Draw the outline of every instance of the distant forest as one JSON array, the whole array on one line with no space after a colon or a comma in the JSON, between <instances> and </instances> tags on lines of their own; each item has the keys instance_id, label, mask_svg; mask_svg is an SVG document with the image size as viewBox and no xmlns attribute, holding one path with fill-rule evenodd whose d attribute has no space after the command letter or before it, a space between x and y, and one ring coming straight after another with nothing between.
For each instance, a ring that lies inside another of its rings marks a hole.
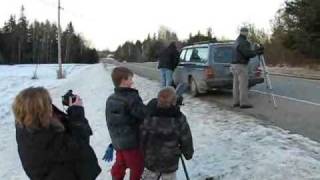
<instances>
[{"instance_id":1,"label":"distant forest","mask_svg":"<svg viewBox=\"0 0 320 180\"><path fill-rule=\"evenodd\" d=\"M58 62L58 41L57 39L58 29L57 25L48 21L43 22L35 21L30 23L24 13L24 6L21 7L20 17L17 18L12 14L1 29L0 27L0 64L33 64L56 63ZM83 37L75 32L75 31L71 21L65 30L62 30L61 48L62 50L62 63L94 63L98 62L98 54L96 49L89 47Z\"/></svg>"},{"instance_id":2,"label":"distant forest","mask_svg":"<svg viewBox=\"0 0 320 180\"><path fill-rule=\"evenodd\" d=\"M194 35L190 34L188 40L184 41L179 40L176 33L171 31L168 27L162 26L159 29L158 33L154 33L152 36L148 34L145 40L141 42L141 41L132 42L128 41L118 47L116 51L113 53L116 59L120 60L124 60L130 62L140 62L155 61L157 54L169 45L170 42L177 42L178 46L182 47L183 46L197 42L206 41L211 41L213 42L218 40L214 37L213 37L211 28L208 28L206 34L201 34L200 31ZM104 53L111 53L113 52L107 51Z\"/></svg>"},{"instance_id":3,"label":"distant forest","mask_svg":"<svg viewBox=\"0 0 320 180\"><path fill-rule=\"evenodd\" d=\"M273 65L288 65L293 66L316 65L320 65L320 1L308 0L287 0L282 8L278 10L271 24L272 30L271 34L267 34L263 29L256 28L254 24L244 23L238 27L247 26L249 29L249 40L254 43L259 43L265 45L265 55L267 59L267 63ZM175 41L182 46L193 43L203 41L223 41L228 39L215 37L212 28L208 28L206 33L202 34L199 32L195 35L190 34L188 39L184 40L180 40L175 32L172 32L169 28L162 26L157 33L154 33L151 37L150 33L142 42L140 41L132 42L128 41L118 47L115 52L105 51L105 53L113 53L116 59L134 62L138 62L155 61L157 53L167 46L170 42Z\"/></svg>"}]
</instances>

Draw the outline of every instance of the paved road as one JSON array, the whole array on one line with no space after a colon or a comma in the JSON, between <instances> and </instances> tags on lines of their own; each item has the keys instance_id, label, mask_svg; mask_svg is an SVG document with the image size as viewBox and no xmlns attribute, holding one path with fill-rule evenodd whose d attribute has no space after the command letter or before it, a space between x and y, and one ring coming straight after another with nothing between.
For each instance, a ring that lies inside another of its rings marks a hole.
<instances>
[{"instance_id":1,"label":"paved road","mask_svg":"<svg viewBox=\"0 0 320 180\"><path fill-rule=\"evenodd\" d=\"M274 95L275 94L292 98L296 98L298 100L308 101L314 103L316 103L320 105L320 81L318 80L311 80L298 78L279 76L270 76L274 91ZM265 91L265 86L264 84L260 84L253 88L254 90Z\"/></svg>"},{"instance_id":2,"label":"paved road","mask_svg":"<svg viewBox=\"0 0 320 180\"><path fill-rule=\"evenodd\" d=\"M270 75L271 80L274 91L274 94L303 101L310 101L311 103L315 103L320 105L320 81L318 80L311 80L298 78L290 77L275 75ZM155 70L157 64L153 62L149 62L147 63L142 63L144 64L136 63L131 63L131 64L139 66L141 66L141 69L148 71L148 69L146 68L152 68L152 70ZM266 84L260 84L251 89L266 92L265 85ZM151 73L154 74L158 76L158 74L156 73Z\"/></svg>"},{"instance_id":3,"label":"paved road","mask_svg":"<svg viewBox=\"0 0 320 180\"><path fill-rule=\"evenodd\" d=\"M320 81L314 80L308 80L296 78L276 76L271 76L274 89L274 94L276 94L278 105L278 109L274 108L271 102L269 102L270 98L262 92L266 90L264 85L260 85L252 89L249 94L250 100L255 107L252 109L248 109L244 110L230 107L232 103L232 96L231 92L211 92L198 97L204 101L214 102L225 108L238 112L254 116L261 120L261 123L267 125L274 125L290 131L292 133L297 133L305 136L320 142ZM159 73L155 67L155 63L128 63L123 64L135 72L135 73L153 80L159 80Z\"/></svg>"}]
</instances>

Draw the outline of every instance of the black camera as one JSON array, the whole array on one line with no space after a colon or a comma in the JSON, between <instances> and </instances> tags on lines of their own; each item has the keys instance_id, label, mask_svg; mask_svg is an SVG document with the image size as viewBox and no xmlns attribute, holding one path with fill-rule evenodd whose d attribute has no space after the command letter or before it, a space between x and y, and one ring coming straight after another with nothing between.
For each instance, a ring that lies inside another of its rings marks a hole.
<instances>
[{"instance_id":1,"label":"black camera","mask_svg":"<svg viewBox=\"0 0 320 180\"><path fill-rule=\"evenodd\" d=\"M62 104L66 106L69 106L69 99L71 96L72 102L73 104L76 100L76 95L74 95L72 90L69 90L66 94L62 96Z\"/></svg>"},{"instance_id":2,"label":"black camera","mask_svg":"<svg viewBox=\"0 0 320 180\"><path fill-rule=\"evenodd\" d=\"M255 44L255 48L256 54L260 55L264 54L264 46L261 44Z\"/></svg>"}]
</instances>

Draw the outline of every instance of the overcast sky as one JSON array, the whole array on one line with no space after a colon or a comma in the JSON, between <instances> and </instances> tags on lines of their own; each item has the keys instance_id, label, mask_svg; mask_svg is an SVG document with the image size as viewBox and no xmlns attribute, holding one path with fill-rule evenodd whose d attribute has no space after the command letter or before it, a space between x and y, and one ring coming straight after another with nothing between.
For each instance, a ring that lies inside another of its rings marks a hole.
<instances>
[{"instance_id":1,"label":"overcast sky","mask_svg":"<svg viewBox=\"0 0 320 180\"><path fill-rule=\"evenodd\" d=\"M214 35L218 37L226 37L230 39L235 39L238 33L237 30L240 25L245 22L253 23L259 28L263 28L270 32L270 22L274 17L277 11L283 4L285 0L156 0L60 0L64 9L62 12L62 28L65 28L68 22L72 21L77 32L82 34L93 46L100 50L108 48L112 50L127 40L143 40L148 34L156 32L161 25L165 25L177 33L179 39L186 39L191 31L194 35L199 30L204 33L208 27L212 27ZM9 19L10 14L14 14L19 17L21 4L25 6L25 13L28 19L32 21L35 19L42 21L48 19L52 22L56 22L57 16L57 0L1 0L2 4L0 7L0 23L2 28L4 22Z\"/></svg>"}]
</instances>

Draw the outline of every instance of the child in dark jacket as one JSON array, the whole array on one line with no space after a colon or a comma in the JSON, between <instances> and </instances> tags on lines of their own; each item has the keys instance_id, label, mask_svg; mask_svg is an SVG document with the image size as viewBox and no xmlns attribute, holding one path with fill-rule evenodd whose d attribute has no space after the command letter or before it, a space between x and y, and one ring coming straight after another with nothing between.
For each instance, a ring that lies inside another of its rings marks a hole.
<instances>
[{"instance_id":1,"label":"child in dark jacket","mask_svg":"<svg viewBox=\"0 0 320 180\"><path fill-rule=\"evenodd\" d=\"M142 152L139 147L140 144L139 139L139 127L145 117L146 108L137 90L132 88L133 82L133 73L128 69L124 67L115 67L111 75L115 88L115 93L108 97L106 104L106 117L107 125L113 146L116 151L116 161L112 168L111 172L113 180L121 180L124 178L126 169L130 168L130 180L140 180L143 170L144 165Z\"/></svg>"},{"instance_id":2,"label":"child in dark jacket","mask_svg":"<svg viewBox=\"0 0 320 180\"><path fill-rule=\"evenodd\" d=\"M176 172L178 168L179 157L183 154L188 161L192 158L194 150L191 132L185 116L176 104L176 98L175 91L172 87L168 87L161 90L158 95L158 98L151 100L148 104L148 114L141 127L141 143L144 154L144 159L145 167L142 179L145 180L158 180L161 176L163 180L176 180Z\"/></svg>"}]
</instances>

